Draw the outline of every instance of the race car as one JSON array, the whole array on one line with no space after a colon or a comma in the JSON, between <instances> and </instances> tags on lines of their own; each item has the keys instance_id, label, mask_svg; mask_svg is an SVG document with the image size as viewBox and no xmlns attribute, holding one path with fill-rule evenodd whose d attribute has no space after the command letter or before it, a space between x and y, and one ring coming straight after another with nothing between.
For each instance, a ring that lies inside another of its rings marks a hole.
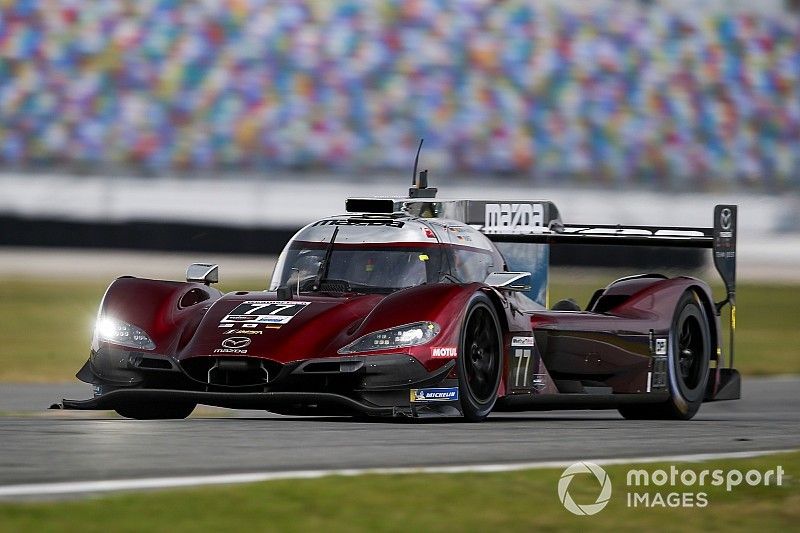
<instances>
[{"instance_id":1,"label":"race car","mask_svg":"<svg viewBox=\"0 0 800 533\"><path fill-rule=\"evenodd\" d=\"M68 409L112 409L124 417L139 419L186 418L198 404L263 410L285 415L350 415L360 417L457 417L478 422L494 411L570 409L617 409L627 419L691 419L704 401L739 399L740 375L733 367L737 207L733 205L715 206L713 228L579 225L564 224L554 203L546 201L444 200L419 180L405 198L348 198L345 213L313 222L297 232L280 254L268 289L223 294L211 286L219 280L217 265L191 264L184 282L120 277L109 286L100 304L89 357L76 377L93 385L94 398L63 401L53 407ZM550 247L573 244L710 248L727 296L717 303L708 284L693 277L671 277L649 273L621 278L598 290L584 308L570 299L546 306ZM721 318L723 308L728 307L730 339L726 344Z\"/></svg>"}]
</instances>

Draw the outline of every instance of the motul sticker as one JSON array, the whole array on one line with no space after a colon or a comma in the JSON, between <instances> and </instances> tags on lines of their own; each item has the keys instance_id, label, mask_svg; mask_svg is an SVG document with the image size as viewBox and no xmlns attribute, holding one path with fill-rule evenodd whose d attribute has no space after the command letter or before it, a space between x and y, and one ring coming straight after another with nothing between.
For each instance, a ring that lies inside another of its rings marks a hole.
<instances>
[{"instance_id":1,"label":"motul sticker","mask_svg":"<svg viewBox=\"0 0 800 533\"><path fill-rule=\"evenodd\" d=\"M450 358L457 357L457 349L454 347L433 347L431 350L431 356L434 358Z\"/></svg>"},{"instance_id":2,"label":"motul sticker","mask_svg":"<svg viewBox=\"0 0 800 533\"><path fill-rule=\"evenodd\" d=\"M516 336L512 338L511 347L527 347L534 346L534 338L525 336Z\"/></svg>"},{"instance_id":3,"label":"motul sticker","mask_svg":"<svg viewBox=\"0 0 800 533\"><path fill-rule=\"evenodd\" d=\"M298 313L307 306L311 302L293 301L247 301L240 304L221 320L222 323L233 323L246 324L253 324L282 325L287 323Z\"/></svg>"}]
</instances>

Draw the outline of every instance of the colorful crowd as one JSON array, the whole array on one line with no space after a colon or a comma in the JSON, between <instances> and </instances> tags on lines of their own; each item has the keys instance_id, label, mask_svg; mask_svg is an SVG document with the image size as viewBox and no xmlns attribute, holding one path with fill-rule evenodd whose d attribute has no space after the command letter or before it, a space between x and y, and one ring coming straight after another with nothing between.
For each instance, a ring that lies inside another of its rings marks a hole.
<instances>
[{"instance_id":1,"label":"colorful crowd","mask_svg":"<svg viewBox=\"0 0 800 533\"><path fill-rule=\"evenodd\" d=\"M65 166L137 168L157 173L334 169L345 173L410 169L418 139L425 138L425 167L454 175L487 173L528 177L541 182L663 184L672 188L713 188L733 183L773 189L800 187L800 20L797 14L673 9L668 3L631 1L573 3L476 0L221 0L217 1L135 0L31 0L0 3L0 168L59 168Z\"/></svg>"}]
</instances>

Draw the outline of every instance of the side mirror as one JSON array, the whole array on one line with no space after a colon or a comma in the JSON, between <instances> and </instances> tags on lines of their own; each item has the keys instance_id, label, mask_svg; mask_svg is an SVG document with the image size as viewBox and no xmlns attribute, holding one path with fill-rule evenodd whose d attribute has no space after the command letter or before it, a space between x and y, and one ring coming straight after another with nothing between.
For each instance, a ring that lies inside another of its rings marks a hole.
<instances>
[{"instance_id":1,"label":"side mirror","mask_svg":"<svg viewBox=\"0 0 800 533\"><path fill-rule=\"evenodd\" d=\"M218 283L219 279L219 269L218 265L199 263L194 263L187 268L186 275L186 281L202 283L209 285L213 283Z\"/></svg>"},{"instance_id":2,"label":"side mirror","mask_svg":"<svg viewBox=\"0 0 800 533\"><path fill-rule=\"evenodd\" d=\"M523 292L527 292L531 290L531 272L496 272L491 274L486 278L485 283L490 286L499 290Z\"/></svg>"}]
</instances>

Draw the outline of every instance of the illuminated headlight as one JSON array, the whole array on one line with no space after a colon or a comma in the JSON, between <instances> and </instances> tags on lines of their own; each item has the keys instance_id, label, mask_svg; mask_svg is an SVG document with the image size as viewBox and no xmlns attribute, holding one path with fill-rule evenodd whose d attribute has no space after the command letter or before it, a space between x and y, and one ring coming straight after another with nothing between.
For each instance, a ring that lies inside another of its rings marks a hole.
<instances>
[{"instance_id":1,"label":"illuminated headlight","mask_svg":"<svg viewBox=\"0 0 800 533\"><path fill-rule=\"evenodd\" d=\"M156 348L155 344L144 331L137 327L115 319L104 317L96 322L95 331L95 337L97 340L110 342L119 345L144 350L152 350Z\"/></svg>"},{"instance_id":2,"label":"illuminated headlight","mask_svg":"<svg viewBox=\"0 0 800 533\"><path fill-rule=\"evenodd\" d=\"M440 329L438 325L432 322L417 322L375 332L363 336L337 351L341 354L373 351L399 348L424 344L430 341L439 333Z\"/></svg>"}]
</instances>

